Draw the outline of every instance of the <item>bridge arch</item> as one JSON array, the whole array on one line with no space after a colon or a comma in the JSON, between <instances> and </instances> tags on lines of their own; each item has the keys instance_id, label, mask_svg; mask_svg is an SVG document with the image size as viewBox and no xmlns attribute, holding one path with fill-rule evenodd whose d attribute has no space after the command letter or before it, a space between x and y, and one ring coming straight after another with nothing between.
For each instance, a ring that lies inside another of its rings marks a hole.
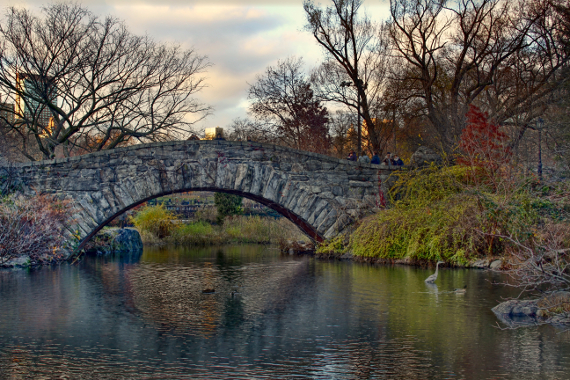
<instances>
[{"instance_id":1,"label":"bridge arch","mask_svg":"<svg viewBox=\"0 0 570 380\"><path fill-rule=\"evenodd\" d=\"M215 141L184 141L144 144L93 153L76 157L11 165L9 170L26 192L55 194L59 199L72 201L73 209L74 229L79 231L81 247L108 222L129 209L148 200L170 194L188 191L209 191L236 194L259 202L279 212L298 226L312 239L318 241L335 236L364 214L368 213L378 204L380 191L386 191L386 180L393 169L380 165L368 165L273 145L248 142Z\"/></svg>"}]
</instances>

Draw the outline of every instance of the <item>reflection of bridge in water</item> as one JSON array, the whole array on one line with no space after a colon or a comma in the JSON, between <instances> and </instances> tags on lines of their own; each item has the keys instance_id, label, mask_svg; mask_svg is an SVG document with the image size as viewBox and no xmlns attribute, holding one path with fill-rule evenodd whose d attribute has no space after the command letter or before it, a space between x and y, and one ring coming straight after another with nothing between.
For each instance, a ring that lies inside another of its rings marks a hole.
<instances>
[{"instance_id":1,"label":"reflection of bridge in water","mask_svg":"<svg viewBox=\"0 0 570 380\"><path fill-rule=\"evenodd\" d=\"M68 158L12 165L1 170L8 174L6 178L29 193L50 193L74 203L74 219L82 241L79 248L100 229L116 217L131 208L149 200L169 194L192 191L210 191L236 194L256 201L288 218L313 239L320 241L342 232L346 227L379 204L388 177L394 169L385 166L362 164L279 146L247 142L213 141L182 141L138 145Z\"/></svg>"}]
</instances>

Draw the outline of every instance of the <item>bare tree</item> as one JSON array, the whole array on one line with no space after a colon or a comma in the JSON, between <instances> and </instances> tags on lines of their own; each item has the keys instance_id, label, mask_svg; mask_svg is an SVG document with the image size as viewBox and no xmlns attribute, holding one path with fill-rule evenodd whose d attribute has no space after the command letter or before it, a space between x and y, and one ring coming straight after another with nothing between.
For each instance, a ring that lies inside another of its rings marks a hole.
<instances>
[{"instance_id":1,"label":"bare tree","mask_svg":"<svg viewBox=\"0 0 570 380\"><path fill-rule=\"evenodd\" d=\"M490 0L461 0L453 3L445 0L392 0L390 30L396 54L405 68L399 78L404 84L396 85L402 89L398 96L407 101L414 100L416 105L421 104L423 114L445 150L452 151L465 124L465 115L470 104L474 104L489 112L494 121L502 125L511 125L514 132L512 145L516 145L532 121L545 111L550 93L564 80L557 72L567 63L567 57L556 38L554 25L558 22L552 6L544 2L521 0L515 3Z\"/></svg>"},{"instance_id":2,"label":"bare tree","mask_svg":"<svg viewBox=\"0 0 570 380\"><path fill-rule=\"evenodd\" d=\"M284 145L296 148L325 154L329 149L328 112L314 96L311 86L301 69L302 63L301 59L290 58L280 62L274 67L268 67L264 75L258 76L256 82L249 87L249 98L252 102L250 112L258 121L257 126L262 127L266 133Z\"/></svg>"},{"instance_id":3,"label":"bare tree","mask_svg":"<svg viewBox=\"0 0 570 380\"><path fill-rule=\"evenodd\" d=\"M362 0L332 0L333 5L324 9L317 6L313 0L305 0L304 7L307 18L306 29L312 33L318 43L325 49L326 59L322 66L313 74L313 82L318 84L319 96L326 101L337 102L357 111L366 125L374 151L380 149L381 139L380 134L376 131L374 120L382 109L381 97L384 86L384 72L386 61L386 39L382 38L383 29L376 26L366 15L360 16L359 12L362 4ZM361 146L361 126L358 122L358 150Z\"/></svg>"},{"instance_id":4,"label":"bare tree","mask_svg":"<svg viewBox=\"0 0 570 380\"><path fill-rule=\"evenodd\" d=\"M71 210L69 204L44 196L38 196L27 198L11 194L0 201L0 265L20 256L25 255L29 257L32 264L43 262L57 261L64 258L63 251L67 237L65 227L70 221L69 214Z\"/></svg>"},{"instance_id":5,"label":"bare tree","mask_svg":"<svg viewBox=\"0 0 570 380\"><path fill-rule=\"evenodd\" d=\"M229 126L228 129L233 130L229 136L229 140L240 141L252 141L266 143L277 144L279 142L272 132L272 131L268 129L266 124L257 120L249 118L235 118Z\"/></svg>"},{"instance_id":6,"label":"bare tree","mask_svg":"<svg viewBox=\"0 0 570 380\"><path fill-rule=\"evenodd\" d=\"M44 158L54 158L56 146L63 145L65 153L106 149L115 147L129 141L158 141L172 138L185 133L193 122L205 116L209 109L191 97L204 86L202 73L209 65L207 59L191 50L184 50L180 46L159 44L148 37L131 35L123 23L112 17L100 19L80 5L62 4L52 4L43 9L41 18L27 10L10 7L0 27L0 91L4 104L11 103L15 106L13 116L4 120L20 136L23 153L30 159L36 159L30 152L30 145L36 145Z\"/></svg>"},{"instance_id":7,"label":"bare tree","mask_svg":"<svg viewBox=\"0 0 570 380\"><path fill-rule=\"evenodd\" d=\"M500 238L512 245L510 249L505 272L514 280L511 285L529 290L567 290L570 286L570 249L566 248L564 242L568 233L568 226L561 224L551 224L545 231L541 241L532 240L523 242L511 236L501 235L492 235L496 238Z\"/></svg>"},{"instance_id":8,"label":"bare tree","mask_svg":"<svg viewBox=\"0 0 570 380\"><path fill-rule=\"evenodd\" d=\"M335 114L331 115L330 122L332 153L338 158L347 158L348 154L353 150L356 150L357 142L357 137L354 133L354 127L357 122L355 115L353 113L338 111Z\"/></svg>"}]
</instances>

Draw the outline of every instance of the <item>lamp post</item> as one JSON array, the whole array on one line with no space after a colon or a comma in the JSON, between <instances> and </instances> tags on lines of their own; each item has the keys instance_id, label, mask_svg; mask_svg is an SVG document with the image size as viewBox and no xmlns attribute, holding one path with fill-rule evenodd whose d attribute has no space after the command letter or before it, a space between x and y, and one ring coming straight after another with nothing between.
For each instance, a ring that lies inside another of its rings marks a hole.
<instances>
[{"instance_id":1,"label":"lamp post","mask_svg":"<svg viewBox=\"0 0 570 380\"><path fill-rule=\"evenodd\" d=\"M357 156L360 157L362 149L361 128L361 119L360 108L361 100L359 88L357 84L349 81L344 81L340 83L340 87L350 87L351 85L355 85L357 92L357 149ZM362 86L364 86L361 79L357 79L358 83Z\"/></svg>"},{"instance_id":2,"label":"lamp post","mask_svg":"<svg viewBox=\"0 0 570 380\"><path fill-rule=\"evenodd\" d=\"M539 179L540 182L542 182L543 173L542 172L542 168L541 141L541 134L543 126L543 122L544 123L542 118L538 118L536 124L536 125L538 132L538 161L537 172Z\"/></svg>"}]
</instances>

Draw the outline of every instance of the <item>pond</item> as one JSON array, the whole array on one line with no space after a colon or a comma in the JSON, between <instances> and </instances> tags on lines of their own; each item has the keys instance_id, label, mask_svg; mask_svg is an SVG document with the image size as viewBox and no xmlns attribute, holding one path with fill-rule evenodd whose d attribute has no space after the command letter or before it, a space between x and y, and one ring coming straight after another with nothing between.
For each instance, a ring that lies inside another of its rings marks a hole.
<instances>
[{"instance_id":1,"label":"pond","mask_svg":"<svg viewBox=\"0 0 570 380\"><path fill-rule=\"evenodd\" d=\"M120 258L88 257L76 264L30 270L0 270L0 379L80 378L109 379L133 378L160 379L452 379L567 379L570 372L570 334L551 326L503 330L497 327L497 320L490 309L505 297L516 295L515 290L491 284L501 279L495 274L476 270L442 269L435 286L427 286L423 280L434 271L402 266L376 266L346 262L324 261L305 256L288 256L269 246L242 245L204 248L145 248L141 258ZM449 292L465 285L468 289L464 296Z\"/></svg>"}]
</instances>

